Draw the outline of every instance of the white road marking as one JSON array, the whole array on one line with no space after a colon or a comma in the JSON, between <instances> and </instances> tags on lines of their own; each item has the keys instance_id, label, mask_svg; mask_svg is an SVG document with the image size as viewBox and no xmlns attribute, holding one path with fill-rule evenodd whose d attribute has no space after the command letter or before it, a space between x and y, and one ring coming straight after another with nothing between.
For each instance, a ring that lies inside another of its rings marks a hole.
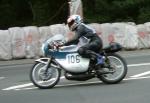
<instances>
[{"instance_id":1,"label":"white road marking","mask_svg":"<svg viewBox=\"0 0 150 103\"><path fill-rule=\"evenodd\" d=\"M141 64L137 63L139 64L129 64L128 67L132 67L141 66L145 66L150 65L150 63L139 63Z\"/></svg>"},{"instance_id":2,"label":"white road marking","mask_svg":"<svg viewBox=\"0 0 150 103\"><path fill-rule=\"evenodd\" d=\"M17 91L22 90L29 90L38 89L38 87L33 87L29 88L23 88L13 89Z\"/></svg>"},{"instance_id":3,"label":"white road marking","mask_svg":"<svg viewBox=\"0 0 150 103\"><path fill-rule=\"evenodd\" d=\"M3 89L1 90L11 90L19 88L25 88L23 87L33 86L33 83L28 83L26 84L25 84L14 86Z\"/></svg>"},{"instance_id":4,"label":"white road marking","mask_svg":"<svg viewBox=\"0 0 150 103\"><path fill-rule=\"evenodd\" d=\"M146 79L150 78L150 76L145 76L147 77L136 77L126 78L123 80L135 80L142 79Z\"/></svg>"},{"instance_id":5,"label":"white road marking","mask_svg":"<svg viewBox=\"0 0 150 103\"><path fill-rule=\"evenodd\" d=\"M135 78L143 76L150 74L150 71L146 71L148 72L145 72L131 76L129 77Z\"/></svg>"},{"instance_id":6,"label":"white road marking","mask_svg":"<svg viewBox=\"0 0 150 103\"><path fill-rule=\"evenodd\" d=\"M92 82L88 82L80 83L71 84L57 85L54 87L62 87L73 86L82 85L91 84L102 83L102 81L96 81ZM144 77L130 78L129 78L122 79L127 81L128 80L135 80L142 79L146 79L150 78L150 76L146 76L148 77ZM39 88L37 87L32 87L30 88L23 88L13 89L16 90L31 90Z\"/></svg>"},{"instance_id":7,"label":"white road marking","mask_svg":"<svg viewBox=\"0 0 150 103\"><path fill-rule=\"evenodd\" d=\"M5 91L10 90L21 88L32 86L33 86L33 83L28 83L20 85L12 86L1 90L7 90ZM59 79L64 79L66 77L63 76Z\"/></svg>"},{"instance_id":8,"label":"white road marking","mask_svg":"<svg viewBox=\"0 0 150 103\"><path fill-rule=\"evenodd\" d=\"M31 66L32 64L33 63L29 64L20 64L12 65L8 65L0 66L0 69L8 69L8 67L14 68L18 67L22 67L22 65L25 66ZM18 68L21 69L23 68Z\"/></svg>"},{"instance_id":9,"label":"white road marking","mask_svg":"<svg viewBox=\"0 0 150 103\"><path fill-rule=\"evenodd\" d=\"M0 80L5 79L5 77L0 77Z\"/></svg>"},{"instance_id":10,"label":"white road marking","mask_svg":"<svg viewBox=\"0 0 150 103\"><path fill-rule=\"evenodd\" d=\"M31 88L24 88L26 87L33 86L33 83L29 83L25 84L15 86L12 86L1 90L20 90L22 88L27 89L25 90L29 89L33 89ZM128 80L139 79L150 78L150 77L140 77L148 74L150 74L150 71L146 72L136 75L130 77L132 78L125 79L123 80ZM129 64L128 67L130 67L143 66L150 65L150 63L141 63L139 64ZM97 83L101 81L97 81L95 82L88 82L84 83L72 84L68 84L69 86L74 85L86 84L91 83ZM61 86L68 86L66 85L57 85L58 87ZM61 79L64 79L66 77L62 76ZM35 86L34 88L36 88Z\"/></svg>"}]
</instances>

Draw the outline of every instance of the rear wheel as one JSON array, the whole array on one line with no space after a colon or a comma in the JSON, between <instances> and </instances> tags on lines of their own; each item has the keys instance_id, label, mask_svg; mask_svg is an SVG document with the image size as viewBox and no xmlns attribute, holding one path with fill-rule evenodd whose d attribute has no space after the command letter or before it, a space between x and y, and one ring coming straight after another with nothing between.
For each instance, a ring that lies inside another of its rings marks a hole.
<instances>
[{"instance_id":1,"label":"rear wheel","mask_svg":"<svg viewBox=\"0 0 150 103\"><path fill-rule=\"evenodd\" d=\"M60 70L58 68L51 66L49 67L47 72L45 72L46 68L46 64L38 62L36 62L32 68L30 74L30 78L34 85L42 89L45 89L54 87L58 82L60 78Z\"/></svg>"},{"instance_id":2,"label":"rear wheel","mask_svg":"<svg viewBox=\"0 0 150 103\"><path fill-rule=\"evenodd\" d=\"M109 71L113 71L112 73L104 74L100 75L99 78L105 83L109 84L113 84L118 83L124 79L127 73L127 68L128 70L126 62L120 55L116 54L108 54L107 57L108 61L107 59L107 63L110 65L110 68L104 68L102 69L107 69Z\"/></svg>"}]
</instances>

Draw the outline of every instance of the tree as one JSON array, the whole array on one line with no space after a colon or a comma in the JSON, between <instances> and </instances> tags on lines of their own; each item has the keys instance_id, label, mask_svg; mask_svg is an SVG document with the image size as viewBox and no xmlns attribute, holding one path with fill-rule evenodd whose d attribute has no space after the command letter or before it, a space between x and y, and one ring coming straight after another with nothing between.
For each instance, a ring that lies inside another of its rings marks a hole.
<instances>
[{"instance_id":1,"label":"tree","mask_svg":"<svg viewBox=\"0 0 150 103\"><path fill-rule=\"evenodd\" d=\"M0 11L1 9L0 16L0 29L6 29L10 27L17 26L27 26L29 25L42 26L61 23L65 23L68 16L68 0L0 0ZM144 23L149 21L150 15L150 0L82 0L83 2L84 21L91 23L95 22L99 23L112 22L126 22Z\"/></svg>"},{"instance_id":2,"label":"tree","mask_svg":"<svg viewBox=\"0 0 150 103\"><path fill-rule=\"evenodd\" d=\"M0 28L3 29L7 29L9 27L18 26L22 26L29 25L32 20L32 14L30 10L29 5L23 0L1 0L0 3L0 11L1 9L0 16Z\"/></svg>"},{"instance_id":3,"label":"tree","mask_svg":"<svg viewBox=\"0 0 150 103\"><path fill-rule=\"evenodd\" d=\"M66 22L66 19L68 15L68 7L67 0L1 0L0 3L0 11L1 9L0 16L0 29L6 29L13 26L25 26L29 25L42 26L46 25L62 23Z\"/></svg>"},{"instance_id":4,"label":"tree","mask_svg":"<svg viewBox=\"0 0 150 103\"><path fill-rule=\"evenodd\" d=\"M100 23L111 22L130 22L143 23L149 21L150 15L149 11L150 5L150 0L91 0L93 1L82 0L83 1L85 20L89 22L96 22ZM92 1L93 2L95 3L93 5Z\"/></svg>"}]
</instances>

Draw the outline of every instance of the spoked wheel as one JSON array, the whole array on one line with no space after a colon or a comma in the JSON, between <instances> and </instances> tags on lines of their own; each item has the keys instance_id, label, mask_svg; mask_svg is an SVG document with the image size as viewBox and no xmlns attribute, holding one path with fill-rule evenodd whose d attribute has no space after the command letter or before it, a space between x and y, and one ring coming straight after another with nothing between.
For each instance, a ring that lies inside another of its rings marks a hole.
<instances>
[{"instance_id":1,"label":"spoked wheel","mask_svg":"<svg viewBox=\"0 0 150 103\"><path fill-rule=\"evenodd\" d=\"M54 87L58 82L60 78L60 70L58 68L51 66L49 67L47 72L45 72L46 68L46 64L37 62L36 64L35 62L35 64L31 70L30 74L30 78L34 85L42 89L45 89Z\"/></svg>"},{"instance_id":2,"label":"spoked wheel","mask_svg":"<svg viewBox=\"0 0 150 103\"><path fill-rule=\"evenodd\" d=\"M107 56L108 60L107 62L110 66L110 68L103 68L104 70L108 69L106 70L111 71L110 73L106 74L99 75L101 76L99 78L105 83L110 84L114 84L119 82L124 79L127 73L127 65L125 61L120 55L116 54L108 54Z\"/></svg>"}]
</instances>

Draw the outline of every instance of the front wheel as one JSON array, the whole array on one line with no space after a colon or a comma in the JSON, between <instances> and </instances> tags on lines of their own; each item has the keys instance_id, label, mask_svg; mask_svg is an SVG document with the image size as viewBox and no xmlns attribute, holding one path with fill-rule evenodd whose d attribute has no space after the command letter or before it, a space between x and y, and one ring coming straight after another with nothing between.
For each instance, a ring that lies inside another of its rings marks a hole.
<instances>
[{"instance_id":1,"label":"front wheel","mask_svg":"<svg viewBox=\"0 0 150 103\"><path fill-rule=\"evenodd\" d=\"M47 72L45 72L46 68L46 64L38 62L36 62L32 68L30 74L30 78L34 85L40 88L41 89L45 89L54 87L58 82L60 78L60 70L58 68L51 66L49 67Z\"/></svg>"},{"instance_id":2,"label":"front wheel","mask_svg":"<svg viewBox=\"0 0 150 103\"><path fill-rule=\"evenodd\" d=\"M113 71L112 73L104 74L100 75L99 78L105 83L109 84L113 84L118 83L124 79L127 73L128 67L127 69L127 64L126 62L120 55L112 53L113 54L107 54L107 59L106 61L110 68L102 68L104 69L108 69L109 71Z\"/></svg>"}]
</instances>

